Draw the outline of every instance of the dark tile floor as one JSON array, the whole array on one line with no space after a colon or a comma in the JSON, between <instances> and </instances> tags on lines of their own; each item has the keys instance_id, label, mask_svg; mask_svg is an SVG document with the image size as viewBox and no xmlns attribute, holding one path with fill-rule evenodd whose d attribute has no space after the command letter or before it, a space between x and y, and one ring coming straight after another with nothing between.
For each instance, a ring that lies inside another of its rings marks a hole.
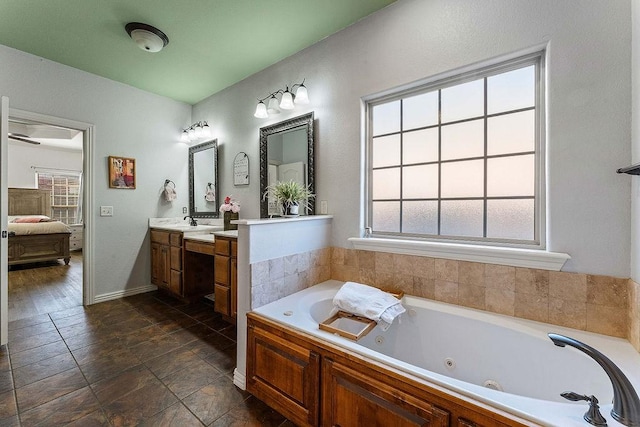
<instances>
[{"instance_id":1,"label":"dark tile floor","mask_svg":"<svg viewBox=\"0 0 640 427\"><path fill-rule=\"evenodd\" d=\"M9 345L0 348L0 426L55 426L62 425L85 426L124 426L133 425L158 426L294 426L290 422L255 398L234 386L232 380L236 352L235 327L225 322L205 303L185 305L155 292L97 304L87 308L79 307L14 321L9 323Z\"/></svg>"}]
</instances>

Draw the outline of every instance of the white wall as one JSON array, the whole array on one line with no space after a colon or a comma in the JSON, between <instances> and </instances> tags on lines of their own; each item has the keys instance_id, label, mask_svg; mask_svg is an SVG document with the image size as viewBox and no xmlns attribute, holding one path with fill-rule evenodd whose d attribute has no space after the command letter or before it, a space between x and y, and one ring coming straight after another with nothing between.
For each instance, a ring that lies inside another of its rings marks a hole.
<instances>
[{"instance_id":1,"label":"white wall","mask_svg":"<svg viewBox=\"0 0 640 427\"><path fill-rule=\"evenodd\" d=\"M76 151L66 150L42 146L38 146L20 142L14 142L10 141L8 145L8 186L11 188L37 188L35 177L35 171L31 166L36 166L42 168L52 168L63 169L81 172L83 167L82 151Z\"/></svg>"},{"instance_id":2,"label":"white wall","mask_svg":"<svg viewBox=\"0 0 640 427\"><path fill-rule=\"evenodd\" d=\"M514 1L510 0L400 0L376 14L197 104L193 113L197 120L207 119L216 130L222 148L220 173L222 194L233 193L243 204L242 218L259 217L259 128L310 111L316 111L316 177L318 200L327 200L330 213L335 214L332 245L348 247L347 238L361 234L361 97L480 61L548 43L548 126L547 130L548 178L548 250L570 253L572 258L563 270L628 277L630 250L630 178L615 174L616 169L630 163L631 71L631 7L629 1L569 0ZM297 82L305 78L312 103L305 108L264 120L254 118L255 100L282 86ZM230 163L237 151L247 151L251 162L251 185L245 188L233 188Z\"/></svg>"},{"instance_id":3,"label":"white wall","mask_svg":"<svg viewBox=\"0 0 640 427\"><path fill-rule=\"evenodd\" d=\"M94 201L95 211L84 214L92 222L96 234L91 248L95 256L95 294L99 295L150 285L150 254L147 227L149 217L182 216L182 206L188 206L188 177L187 146L177 142L182 129L191 123L191 106L149 93L103 78L0 45L0 94L8 96L12 108L95 124L93 185L87 192ZM108 189L107 159L109 155L135 158L137 170L136 190ZM178 198L172 205L162 200L161 191L166 178L176 182ZM114 206L114 217L99 217L99 205Z\"/></svg>"},{"instance_id":4,"label":"white wall","mask_svg":"<svg viewBox=\"0 0 640 427\"><path fill-rule=\"evenodd\" d=\"M632 74L632 164L640 163L640 2L634 1L632 5L632 68L634 71ZM632 181L631 236L631 277L636 283L640 283L640 176L628 178Z\"/></svg>"}]
</instances>

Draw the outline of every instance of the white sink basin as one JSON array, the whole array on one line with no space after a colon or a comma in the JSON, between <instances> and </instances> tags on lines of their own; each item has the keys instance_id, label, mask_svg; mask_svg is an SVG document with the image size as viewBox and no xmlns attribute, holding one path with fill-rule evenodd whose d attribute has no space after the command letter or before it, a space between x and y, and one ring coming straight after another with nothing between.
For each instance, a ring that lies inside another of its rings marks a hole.
<instances>
[{"instance_id":1,"label":"white sink basin","mask_svg":"<svg viewBox=\"0 0 640 427\"><path fill-rule=\"evenodd\" d=\"M210 232L223 229L223 227L216 226L204 225L191 226L187 224L165 224L167 225L156 226L153 228L157 228L172 231L176 231L186 233L210 233Z\"/></svg>"}]
</instances>

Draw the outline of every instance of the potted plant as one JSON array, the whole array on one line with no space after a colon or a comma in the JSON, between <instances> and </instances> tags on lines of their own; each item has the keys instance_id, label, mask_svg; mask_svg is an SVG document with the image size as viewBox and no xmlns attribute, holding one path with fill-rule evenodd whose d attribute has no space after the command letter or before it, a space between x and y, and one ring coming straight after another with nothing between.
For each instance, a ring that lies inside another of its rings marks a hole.
<instances>
[{"instance_id":1,"label":"potted plant","mask_svg":"<svg viewBox=\"0 0 640 427\"><path fill-rule=\"evenodd\" d=\"M237 224L231 224L230 221L239 219L239 214L240 206L239 202L232 198L232 196L226 196L224 202L220 208L220 212L222 212L224 217L224 230L237 230Z\"/></svg>"},{"instance_id":2,"label":"potted plant","mask_svg":"<svg viewBox=\"0 0 640 427\"><path fill-rule=\"evenodd\" d=\"M309 201L316 196L311 192L308 187L295 181L291 180L289 181L279 181L267 187L262 199L273 198L282 208L283 216L298 216L300 206L305 210L310 210L310 205Z\"/></svg>"}]
</instances>

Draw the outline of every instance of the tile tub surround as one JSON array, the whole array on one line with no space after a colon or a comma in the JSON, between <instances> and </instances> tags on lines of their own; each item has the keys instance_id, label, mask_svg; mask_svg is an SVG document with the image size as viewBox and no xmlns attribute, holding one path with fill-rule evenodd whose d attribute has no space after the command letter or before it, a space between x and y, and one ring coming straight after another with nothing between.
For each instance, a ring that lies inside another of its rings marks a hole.
<instances>
[{"instance_id":1,"label":"tile tub surround","mask_svg":"<svg viewBox=\"0 0 640 427\"><path fill-rule=\"evenodd\" d=\"M356 281L387 289L399 289L408 294L472 308L629 339L640 352L640 287L636 284L631 287L629 279L576 273L570 273L481 263L331 247L331 279L343 281Z\"/></svg>"},{"instance_id":2,"label":"tile tub surround","mask_svg":"<svg viewBox=\"0 0 640 427\"><path fill-rule=\"evenodd\" d=\"M251 308L254 309L292 294L313 285L330 279L331 273L331 248L324 248L258 262L251 264Z\"/></svg>"}]
</instances>

